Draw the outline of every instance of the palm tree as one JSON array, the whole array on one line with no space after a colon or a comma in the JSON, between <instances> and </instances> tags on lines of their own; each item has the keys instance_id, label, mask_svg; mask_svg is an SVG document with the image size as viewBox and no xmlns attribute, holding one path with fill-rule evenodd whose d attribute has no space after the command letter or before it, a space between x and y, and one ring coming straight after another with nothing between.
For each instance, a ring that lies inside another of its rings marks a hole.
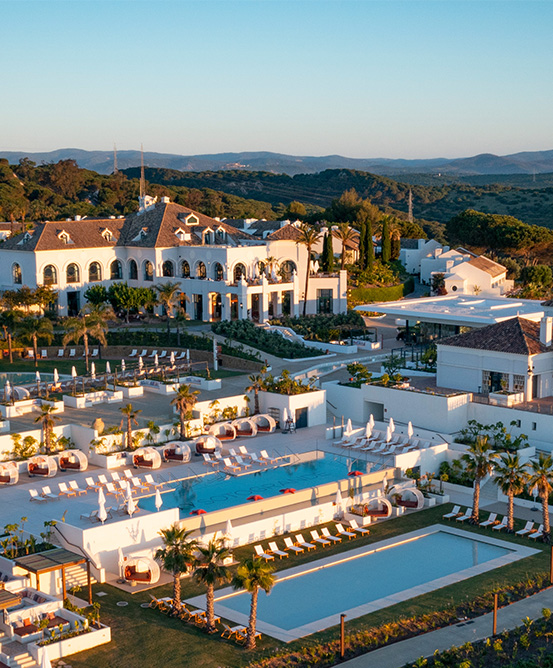
<instances>
[{"instance_id":1,"label":"palm tree","mask_svg":"<svg viewBox=\"0 0 553 668\"><path fill-rule=\"evenodd\" d=\"M147 424L148 433L146 439L152 446L155 442L155 438L160 432L160 428L153 420L149 420Z\"/></svg>"},{"instance_id":2,"label":"palm tree","mask_svg":"<svg viewBox=\"0 0 553 668\"><path fill-rule=\"evenodd\" d=\"M253 374L248 377L250 384L245 390L247 393L254 392L254 414L259 414L260 410L259 403L259 391L265 389L265 383L264 374L266 370L266 367L263 367L260 374Z\"/></svg>"},{"instance_id":3,"label":"palm tree","mask_svg":"<svg viewBox=\"0 0 553 668\"><path fill-rule=\"evenodd\" d=\"M181 291L180 283L168 281L167 282L155 285L158 295L159 303L163 304L167 317L167 330L169 333L170 326L170 322L169 318L172 316L173 310Z\"/></svg>"},{"instance_id":4,"label":"palm tree","mask_svg":"<svg viewBox=\"0 0 553 668\"><path fill-rule=\"evenodd\" d=\"M44 339L50 344L54 338L52 322L48 318L42 317L29 316L21 321L17 328L17 335L23 340L32 343L34 352L35 366L38 366L38 339Z\"/></svg>"},{"instance_id":5,"label":"palm tree","mask_svg":"<svg viewBox=\"0 0 553 668\"><path fill-rule=\"evenodd\" d=\"M115 319L115 315L111 306L105 303L97 304L88 303L81 311L78 316L70 318L65 323L66 334L63 338L63 345L72 342L79 344L80 340L83 339L85 354L86 368L88 373L89 367L89 337L93 337L99 341L102 345L107 346L106 332L108 331L108 321Z\"/></svg>"},{"instance_id":6,"label":"palm tree","mask_svg":"<svg viewBox=\"0 0 553 668\"><path fill-rule=\"evenodd\" d=\"M542 503L543 523L543 540L548 542L550 538L550 522L548 505L549 501L549 496L553 489L553 460L551 455L547 455L540 453L537 460L531 461L530 476L528 483L529 490L536 486Z\"/></svg>"},{"instance_id":7,"label":"palm tree","mask_svg":"<svg viewBox=\"0 0 553 668\"><path fill-rule=\"evenodd\" d=\"M41 423L44 447L46 454L50 454L53 431L55 421L60 420L60 417L54 414L55 410L54 405L42 403L40 415L34 419L34 423Z\"/></svg>"},{"instance_id":8,"label":"palm tree","mask_svg":"<svg viewBox=\"0 0 553 668\"><path fill-rule=\"evenodd\" d=\"M268 595L275 583L275 577L273 573L273 569L269 564L258 557L253 557L242 562L238 567L234 577L232 583L234 589L244 589L251 594L251 603L249 621L247 632L246 649L255 649L255 636L257 612L257 606L259 589L264 590Z\"/></svg>"},{"instance_id":9,"label":"palm tree","mask_svg":"<svg viewBox=\"0 0 553 668\"><path fill-rule=\"evenodd\" d=\"M0 313L0 327L2 328L4 336L4 341L7 341L8 345L8 351L10 364L13 363L12 336L17 323L23 315L21 311L14 309L8 307L8 308Z\"/></svg>"},{"instance_id":10,"label":"palm tree","mask_svg":"<svg viewBox=\"0 0 553 668\"><path fill-rule=\"evenodd\" d=\"M345 264L346 248L346 244L354 239L356 235L356 233L354 229L350 227L349 223L343 222L338 225L338 229L336 231L337 235L340 240L342 245L341 260L341 269L344 269Z\"/></svg>"},{"instance_id":11,"label":"palm tree","mask_svg":"<svg viewBox=\"0 0 553 668\"><path fill-rule=\"evenodd\" d=\"M128 450L132 450L132 424L138 425L138 422L136 418L138 414L143 411L140 409L135 409L130 403L125 406L119 409L123 416L120 425L121 429L126 422L126 445Z\"/></svg>"},{"instance_id":12,"label":"palm tree","mask_svg":"<svg viewBox=\"0 0 553 668\"><path fill-rule=\"evenodd\" d=\"M522 464L518 454L503 453L500 457L500 463L496 466L495 477L495 482L503 494L508 495L508 531L513 531L514 527L514 497L522 493L524 490L529 478L529 474L525 465Z\"/></svg>"},{"instance_id":13,"label":"palm tree","mask_svg":"<svg viewBox=\"0 0 553 668\"><path fill-rule=\"evenodd\" d=\"M155 555L155 559L161 562L164 569L173 575L173 605L176 611L180 611L181 607L181 594L180 577L182 573L186 573L188 569L194 562L194 554L197 547L197 541L189 539L192 531L186 531L185 527L180 527L177 522L170 527L159 532L162 538L163 546L156 551Z\"/></svg>"},{"instance_id":14,"label":"palm tree","mask_svg":"<svg viewBox=\"0 0 553 668\"><path fill-rule=\"evenodd\" d=\"M473 492L473 508L470 522L474 524L478 524L479 520L480 483L484 477L492 472L494 463L498 456L493 450L486 437L478 437L475 443L471 444L468 449L467 453L461 457L466 464L466 471L474 477Z\"/></svg>"},{"instance_id":15,"label":"palm tree","mask_svg":"<svg viewBox=\"0 0 553 668\"><path fill-rule=\"evenodd\" d=\"M182 384L178 388L176 395L171 401L172 405L176 406L179 413L180 423L180 440L185 440L186 436L186 432L185 423L187 414L197 402L196 396L200 394L198 390L191 391L191 385Z\"/></svg>"},{"instance_id":16,"label":"palm tree","mask_svg":"<svg viewBox=\"0 0 553 668\"><path fill-rule=\"evenodd\" d=\"M196 580L200 583L206 586L206 606L207 628L208 632L215 631L214 598L214 590L217 585L230 580L230 571L223 563L224 559L230 556L230 551L224 544L223 538L214 538L205 546L199 544L197 548L198 552L195 564L196 567L193 574Z\"/></svg>"},{"instance_id":17,"label":"palm tree","mask_svg":"<svg viewBox=\"0 0 553 668\"><path fill-rule=\"evenodd\" d=\"M305 317L307 306L309 277L310 271L311 253L312 247L320 240L321 233L313 227L305 223L300 226L301 235L295 243L306 246L307 252L307 261L306 272L305 289L303 309L303 314Z\"/></svg>"}]
</instances>

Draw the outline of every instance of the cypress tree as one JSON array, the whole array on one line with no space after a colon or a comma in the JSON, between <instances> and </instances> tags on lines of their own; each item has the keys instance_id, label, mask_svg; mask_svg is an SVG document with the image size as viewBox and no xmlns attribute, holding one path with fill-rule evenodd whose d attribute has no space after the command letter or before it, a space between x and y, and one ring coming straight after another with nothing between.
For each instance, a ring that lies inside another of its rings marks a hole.
<instances>
[{"instance_id":1,"label":"cypress tree","mask_svg":"<svg viewBox=\"0 0 553 668\"><path fill-rule=\"evenodd\" d=\"M395 232L392 236L391 241L391 260L399 260L400 254L400 236L399 232Z\"/></svg>"},{"instance_id":2,"label":"cypress tree","mask_svg":"<svg viewBox=\"0 0 553 668\"><path fill-rule=\"evenodd\" d=\"M326 241L327 247L327 261L328 267L327 272L334 272L334 260L333 245L333 241L332 232L327 233L327 237Z\"/></svg>"},{"instance_id":3,"label":"cypress tree","mask_svg":"<svg viewBox=\"0 0 553 668\"><path fill-rule=\"evenodd\" d=\"M365 226L365 247L366 259L365 264L367 270L372 271L374 262L374 249L372 235L372 223L370 219L367 219Z\"/></svg>"},{"instance_id":4,"label":"cypress tree","mask_svg":"<svg viewBox=\"0 0 553 668\"><path fill-rule=\"evenodd\" d=\"M381 250L381 258L383 263L389 263L391 258L391 246L390 229L388 216L384 216L382 223Z\"/></svg>"},{"instance_id":5,"label":"cypress tree","mask_svg":"<svg viewBox=\"0 0 553 668\"><path fill-rule=\"evenodd\" d=\"M361 223L359 234L358 260L358 263L361 270L364 270L366 267L366 230L365 231L366 226L365 223Z\"/></svg>"}]
</instances>

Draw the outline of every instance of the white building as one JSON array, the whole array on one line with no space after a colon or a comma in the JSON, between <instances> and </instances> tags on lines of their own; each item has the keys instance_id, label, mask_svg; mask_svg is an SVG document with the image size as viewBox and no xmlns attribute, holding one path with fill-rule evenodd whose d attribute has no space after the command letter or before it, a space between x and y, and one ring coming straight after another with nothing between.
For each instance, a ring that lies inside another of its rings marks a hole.
<instances>
[{"instance_id":1,"label":"white building","mask_svg":"<svg viewBox=\"0 0 553 668\"><path fill-rule=\"evenodd\" d=\"M444 286L448 294L454 292L487 296L507 294L512 289L515 283L511 280L507 280L507 271L505 267L483 256L475 256L454 266L452 270L444 274Z\"/></svg>"},{"instance_id":2,"label":"white building","mask_svg":"<svg viewBox=\"0 0 553 668\"><path fill-rule=\"evenodd\" d=\"M261 240L224 223L171 202L165 197L158 203L146 196L142 199L140 210L126 218L82 219L37 223L33 229L8 239L0 246L0 290L48 285L58 291L58 310L61 315L76 314L84 303L84 294L89 286L99 284L108 287L115 281L126 281L133 287L151 287L160 282L177 281L190 301L182 300L182 304L193 319L209 321L251 318L260 322L284 313L298 315L303 307L307 259L306 247L296 242L301 234L295 226L286 225ZM310 277L307 298L307 313L337 313L347 310L347 275L345 271L330 275ZM267 258L274 258L273 266L268 266Z\"/></svg>"},{"instance_id":3,"label":"white building","mask_svg":"<svg viewBox=\"0 0 553 668\"><path fill-rule=\"evenodd\" d=\"M432 275L436 273L445 273L449 272L457 265L468 260L471 256L468 252L463 249L451 249L448 247L443 247L437 246L427 255L420 260L420 279L423 284L431 284Z\"/></svg>"},{"instance_id":4,"label":"white building","mask_svg":"<svg viewBox=\"0 0 553 668\"><path fill-rule=\"evenodd\" d=\"M443 252L448 251L449 247L442 247L438 242L433 239L428 240L424 239L412 239L402 238L400 242L400 261L404 266L407 272L414 274L421 274L422 281L422 273L421 269L423 260L436 257Z\"/></svg>"},{"instance_id":5,"label":"white building","mask_svg":"<svg viewBox=\"0 0 553 668\"><path fill-rule=\"evenodd\" d=\"M335 259L335 263L341 261L342 251L344 245L339 237L337 225L328 226L321 229L321 235L318 241L313 247L313 252L321 254L323 249L325 233L331 234L333 253ZM359 258L359 232L352 227L353 233L352 239L345 242L345 260L346 264L356 263Z\"/></svg>"}]
</instances>

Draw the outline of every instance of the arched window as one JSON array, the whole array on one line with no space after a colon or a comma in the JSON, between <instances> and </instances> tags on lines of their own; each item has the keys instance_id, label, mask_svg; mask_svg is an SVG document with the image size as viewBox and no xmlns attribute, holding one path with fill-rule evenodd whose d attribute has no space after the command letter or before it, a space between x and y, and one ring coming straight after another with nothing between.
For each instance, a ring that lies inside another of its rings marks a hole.
<instances>
[{"instance_id":1,"label":"arched window","mask_svg":"<svg viewBox=\"0 0 553 668\"><path fill-rule=\"evenodd\" d=\"M201 279L205 279L206 277L206 268L205 264L201 261L199 261L196 268L196 277Z\"/></svg>"},{"instance_id":2,"label":"arched window","mask_svg":"<svg viewBox=\"0 0 553 668\"><path fill-rule=\"evenodd\" d=\"M223 268L221 264L217 262L217 263L214 264L213 271L213 279L216 281L222 281L223 279Z\"/></svg>"},{"instance_id":3,"label":"arched window","mask_svg":"<svg viewBox=\"0 0 553 668\"><path fill-rule=\"evenodd\" d=\"M163 277L174 277L175 274L174 269L174 265L172 261L168 260L166 260L162 265L162 273Z\"/></svg>"},{"instance_id":4,"label":"arched window","mask_svg":"<svg viewBox=\"0 0 553 668\"><path fill-rule=\"evenodd\" d=\"M287 260L281 264L280 271L281 276L284 282L291 282L293 278L293 272L297 271L297 268L294 262Z\"/></svg>"},{"instance_id":5,"label":"arched window","mask_svg":"<svg viewBox=\"0 0 553 668\"><path fill-rule=\"evenodd\" d=\"M43 282L45 286L53 285L57 285L57 269L52 265L47 265L43 271Z\"/></svg>"},{"instance_id":6,"label":"arched window","mask_svg":"<svg viewBox=\"0 0 553 668\"><path fill-rule=\"evenodd\" d=\"M22 273L20 265L16 263L15 262L12 266L12 273L13 283L16 284L22 284Z\"/></svg>"},{"instance_id":7,"label":"arched window","mask_svg":"<svg viewBox=\"0 0 553 668\"><path fill-rule=\"evenodd\" d=\"M110 280L120 280L123 278L122 263L118 260L113 260L110 266Z\"/></svg>"},{"instance_id":8,"label":"arched window","mask_svg":"<svg viewBox=\"0 0 553 668\"><path fill-rule=\"evenodd\" d=\"M184 278L189 278L190 276L190 266L188 262L186 261L182 261L181 264L181 277Z\"/></svg>"},{"instance_id":9,"label":"arched window","mask_svg":"<svg viewBox=\"0 0 553 668\"><path fill-rule=\"evenodd\" d=\"M74 263L68 265L66 272L66 282L69 284L76 283L80 283L80 271L78 265Z\"/></svg>"},{"instance_id":10,"label":"arched window","mask_svg":"<svg viewBox=\"0 0 553 668\"><path fill-rule=\"evenodd\" d=\"M148 260L146 260L143 265L144 271L144 281L153 281L154 277L154 271L153 264Z\"/></svg>"},{"instance_id":11,"label":"arched window","mask_svg":"<svg viewBox=\"0 0 553 668\"><path fill-rule=\"evenodd\" d=\"M129 279L132 280L138 280L138 269L136 261L132 258L129 262Z\"/></svg>"},{"instance_id":12,"label":"arched window","mask_svg":"<svg viewBox=\"0 0 553 668\"><path fill-rule=\"evenodd\" d=\"M92 262L89 267L88 274L89 272L89 282L97 282L102 280L102 274L101 265L97 262Z\"/></svg>"},{"instance_id":13,"label":"arched window","mask_svg":"<svg viewBox=\"0 0 553 668\"><path fill-rule=\"evenodd\" d=\"M235 283L239 282L242 278L243 276L245 279L246 273L246 269L244 265L245 264L239 263L234 267L234 281Z\"/></svg>"}]
</instances>

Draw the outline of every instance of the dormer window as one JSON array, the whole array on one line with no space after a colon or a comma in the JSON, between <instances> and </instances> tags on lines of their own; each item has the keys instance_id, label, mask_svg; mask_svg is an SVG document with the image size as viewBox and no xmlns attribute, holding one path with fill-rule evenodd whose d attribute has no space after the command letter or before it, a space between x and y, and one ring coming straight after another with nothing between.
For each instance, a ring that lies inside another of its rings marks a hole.
<instances>
[{"instance_id":1,"label":"dormer window","mask_svg":"<svg viewBox=\"0 0 553 668\"><path fill-rule=\"evenodd\" d=\"M57 235L61 242L65 244L69 244L73 243L70 237L69 233L68 233L64 230L63 230Z\"/></svg>"},{"instance_id":2,"label":"dormer window","mask_svg":"<svg viewBox=\"0 0 553 668\"><path fill-rule=\"evenodd\" d=\"M198 225L199 221L198 217L191 213L186 215L183 214L179 215L179 218L184 221L186 225L191 226Z\"/></svg>"},{"instance_id":3,"label":"dormer window","mask_svg":"<svg viewBox=\"0 0 553 668\"><path fill-rule=\"evenodd\" d=\"M32 235L28 232L25 232L25 233L22 238L21 241L18 242L18 245L22 245L28 242L32 239Z\"/></svg>"},{"instance_id":4,"label":"dormer window","mask_svg":"<svg viewBox=\"0 0 553 668\"><path fill-rule=\"evenodd\" d=\"M101 233L104 239L109 243L113 242L114 240L114 236L110 229L105 228Z\"/></svg>"},{"instance_id":5,"label":"dormer window","mask_svg":"<svg viewBox=\"0 0 553 668\"><path fill-rule=\"evenodd\" d=\"M191 237L190 232L185 231L183 228L178 228L175 232L175 234L179 240L183 242L186 241L190 241Z\"/></svg>"},{"instance_id":6,"label":"dormer window","mask_svg":"<svg viewBox=\"0 0 553 668\"><path fill-rule=\"evenodd\" d=\"M223 244L226 243L226 231L224 228L220 227L216 230L215 235L215 243L219 244Z\"/></svg>"},{"instance_id":7,"label":"dormer window","mask_svg":"<svg viewBox=\"0 0 553 668\"><path fill-rule=\"evenodd\" d=\"M213 234L211 229L208 229L203 232L202 239L203 244L208 245L212 243L213 243Z\"/></svg>"},{"instance_id":8,"label":"dormer window","mask_svg":"<svg viewBox=\"0 0 553 668\"><path fill-rule=\"evenodd\" d=\"M134 237L133 241L141 241L146 237L148 233L148 228L143 226L135 238Z\"/></svg>"}]
</instances>

